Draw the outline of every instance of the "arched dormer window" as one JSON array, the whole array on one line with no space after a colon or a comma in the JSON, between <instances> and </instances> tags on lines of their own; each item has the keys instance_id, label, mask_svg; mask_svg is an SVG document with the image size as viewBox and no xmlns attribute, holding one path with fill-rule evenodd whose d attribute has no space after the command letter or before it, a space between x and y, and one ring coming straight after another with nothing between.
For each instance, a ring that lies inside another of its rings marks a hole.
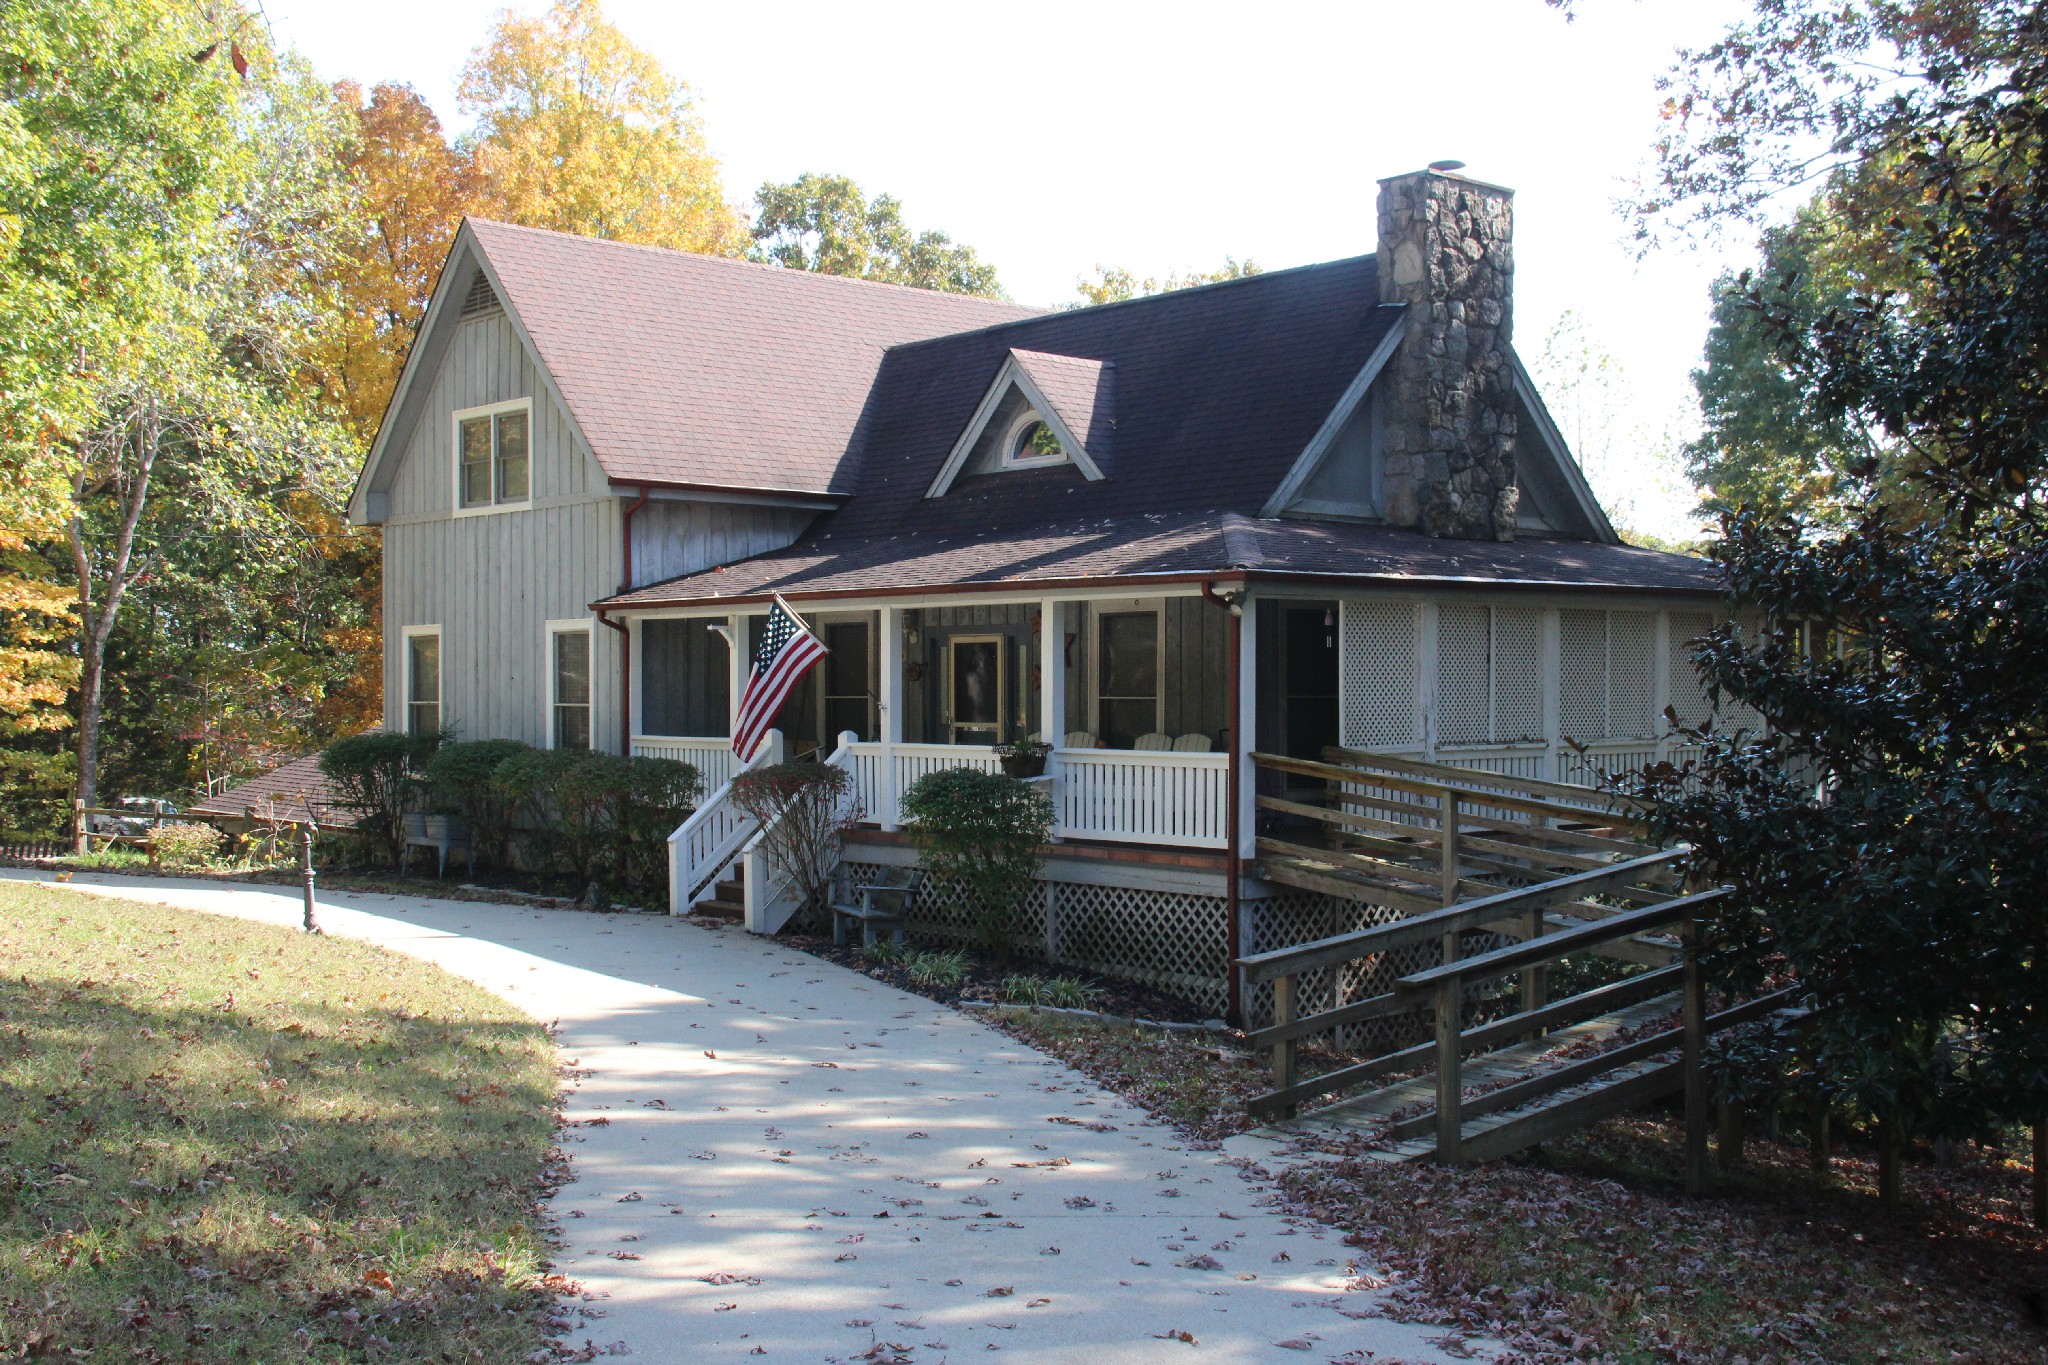
<instances>
[{"instance_id":1,"label":"arched dormer window","mask_svg":"<svg viewBox=\"0 0 2048 1365\"><path fill-rule=\"evenodd\" d=\"M1027 409L1012 422L1001 447L1001 467L1007 469L1024 468L1066 463L1068 458L1064 447L1052 428L1035 409Z\"/></svg>"}]
</instances>

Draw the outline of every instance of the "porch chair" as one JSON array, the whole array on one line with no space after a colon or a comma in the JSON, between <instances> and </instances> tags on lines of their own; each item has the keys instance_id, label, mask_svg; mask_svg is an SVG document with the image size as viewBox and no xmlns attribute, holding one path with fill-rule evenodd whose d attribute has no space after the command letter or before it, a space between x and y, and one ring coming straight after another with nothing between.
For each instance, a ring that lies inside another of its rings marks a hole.
<instances>
[{"instance_id":1,"label":"porch chair","mask_svg":"<svg viewBox=\"0 0 2048 1365\"><path fill-rule=\"evenodd\" d=\"M1090 732L1082 731L1066 733L1062 747L1069 749L1092 749L1097 747L1098 743L1096 736Z\"/></svg>"},{"instance_id":2,"label":"porch chair","mask_svg":"<svg viewBox=\"0 0 2048 1365\"><path fill-rule=\"evenodd\" d=\"M892 945L900 952L904 943L904 921L913 908L924 877L922 870L912 867L892 867L883 870L878 881L857 883L846 877L843 894L837 886L830 904L835 946L845 947L848 921L858 921L862 927L863 947L873 944L878 928L890 930Z\"/></svg>"},{"instance_id":3,"label":"porch chair","mask_svg":"<svg viewBox=\"0 0 2048 1365\"><path fill-rule=\"evenodd\" d=\"M1212 749L1211 736L1199 733L1189 733L1177 737L1172 743L1172 751L1182 753L1209 753Z\"/></svg>"},{"instance_id":4,"label":"porch chair","mask_svg":"<svg viewBox=\"0 0 2048 1365\"><path fill-rule=\"evenodd\" d=\"M1174 741L1172 737L1163 733L1154 732L1138 736L1132 745L1135 751L1169 752L1174 749Z\"/></svg>"}]
</instances>

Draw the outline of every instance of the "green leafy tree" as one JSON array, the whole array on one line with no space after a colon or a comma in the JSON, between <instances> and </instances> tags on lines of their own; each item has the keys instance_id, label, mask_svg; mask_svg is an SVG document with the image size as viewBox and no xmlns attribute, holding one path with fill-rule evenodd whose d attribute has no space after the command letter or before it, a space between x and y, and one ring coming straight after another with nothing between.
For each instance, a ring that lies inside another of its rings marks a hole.
<instances>
[{"instance_id":1,"label":"green leafy tree","mask_svg":"<svg viewBox=\"0 0 2048 1365\"><path fill-rule=\"evenodd\" d=\"M461 149L474 157L484 212L507 221L613 239L716 254L739 254L745 243L744 220L723 196L718 163L709 150L687 86L606 19L597 0L558 0L542 15L526 18L506 9L463 70L459 91L462 110L476 120L476 131Z\"/></svg>"},{"instance_id":2,"label":"green leafy tree","mask_svg":"<svg viewBox=\"0 0 2048 1365\"><path fill-rule=\"evenodd\" d=\"M1916 1136L1976 1136L2048 1115L2048 1030L2041 1018L2048 910L2038 892L2048 864L2048 512L2048 30L2034 7L1994 3L1926 11L1801 3L1766 6L1677 76L1679 128L1659 149L1665 201L1646 205L1668 222L1746 221L1767 201L1759 186L1825 170L1829 216L1862 238L1868 264L1820 311L1756 282L1744 292L1794 387L1806 429L1866 431L1883 456L1844 462L1835 489L1841 511L1817 517L1745 507L1726 516L1717 546L1734 606L1771 624L1761 635L1730 626L1707 638L1699 659L1711 685L1769 719L1768 734L1706 733L1699 762L1648 774L1663 830L1696 843L1709 870L1743 893L1709 929L1727 985L1749 986L1772 967L1792 972L1813 996L1812 1043L1827 1082L1877 1126L1882 1195L1897 1199L1901 1147Z\"/></svg>"},{"instance_id":3,"label":"green leafy tree","mask_svg":"<svg viewBox=\"0 0 2048 1365\"><path fill-rule=\"evenodd\" d=\"M69 442L71 509L67 537L78 594L80 677L77 690L78 794L91 805L98 793L107 652L131 589L179 564L182 555L231 553L238 565L305 561L305 525L294 513L294 499L309 494L335 504L351 472L356 452L344 425L317 402L300 364L327 315L320 292L307 288L306 269L329 256L346 202L337 149L344 131L327 90L298 62L277 63L260 49L225 76L236 97L222 109L209 190L218 206L212 220L194 225L177 257L153 279L155 312L130 333L122 363L96 377L94 419Z\"/></svg>"},{"instance_id":4,"label":"green leafy tree","mask_svg":"<svg viewBox=\"0 0 2048 1365\"><path fill-rule=\"evenodd\" d=\"M1211 271L1175 272L1164 277L1150 276L1140 279L1126 267L1096 265L1093 278L1083 277L1076 279L1076 288L1082 299L1075 307L1094 306L1263 274L1263 268L1249 258L1243 261L1228 256L1223 266Z\"/></svg>"},{"instance_id":5,"label":"green leafy tree","mask_svg":"<svg viewBox=\"0 0 2048 1365\"><path fill-rule=\"evenodd\" d=\"M787 184L765 183L756 191L752 256L784 267L993 298L1004 298L994 267L980 260L973 249L936 230L914 232L903 220L900 201L884 193L869 201L856 183L844 176L808 173Z\"/></svg>"},{"instance_id":6,"label":"green leafy tree","mask_svg":"<svg viewBox=\"0 0 2048 1365\"><path fill-rule=\"evenodd\" d=\"M1017 916L1033 889L1041 848L1049 841L1054 823L1051 798L1019 779L969 768L952 768L926 774L910 786L901 800L906 829L916 842L925 874L939 884L958 883L969 895L982 948L998 959L1008 954Z\"/></svg>"}]
</instances>

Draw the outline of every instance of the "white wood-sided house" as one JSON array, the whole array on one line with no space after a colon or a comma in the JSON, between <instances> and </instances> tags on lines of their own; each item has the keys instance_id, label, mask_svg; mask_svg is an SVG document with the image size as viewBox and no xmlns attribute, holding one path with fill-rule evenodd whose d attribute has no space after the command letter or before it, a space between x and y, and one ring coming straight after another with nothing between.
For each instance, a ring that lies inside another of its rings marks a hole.
<instances>
[{"instance_id":1,"label":"white wood-sided house","mask_svg":"<svg viewBox=\"0 0 2048 1365\"><path fill-rule=\"evenodd\" d=\"M1274 939L1317 895L1256 876L1257 797L1288 780L1251 762L1253 752L1312 757L1340 745L1567 783L1669 751L1667 708L1694 722L1707 705L1685 647L1719 612L1718 583L1706 563L1621 544L1512 350L1511 194L1447 170L1384 180L1371 254L1100 307L1057 312L481 222L464 224L353 500L352 518L385 528L386 724L683 758L701 768L713 795L677 842L676 909L713 897L746 839L716 791L734 770L728 735L753 634L776 593L800 611L832 650L780 716L784 749L850 767L870 829L848 841L852 864L899 864L915 856L896 828L896 797L921 773L949 765L995 766L992 743L1045 736L1058 825L1040 933L1049 957L1136 974L1225 1007L1229 956Z\"/></svg>"}]
</instances>

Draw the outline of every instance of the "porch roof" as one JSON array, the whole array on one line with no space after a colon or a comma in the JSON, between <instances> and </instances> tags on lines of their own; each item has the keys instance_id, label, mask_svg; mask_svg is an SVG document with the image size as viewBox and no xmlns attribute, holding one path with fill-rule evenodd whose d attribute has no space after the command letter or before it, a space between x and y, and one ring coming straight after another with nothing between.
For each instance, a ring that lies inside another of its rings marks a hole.
<instances>
[{"instance_id":1,"label":"porch roof","mask_svg":"<svg viewBox=\"0 0 2048 1365\"><path fill-rule=\"evenodd\" d=\"M971 533L924 530L851 538L826 532L783 550L613 596L594 606L625 610L761 600L774 593L803 598L941 591L962 586L986 590L1010 584L1106 585L1214 575L1348 579L1381 584L1483 585L1705 594L1720 592L1718 570L1706 560L1624 545L1529 539L1508 543L1448 540L1387 526L1254 518L1232 511L1067 520L1020 532L1008 528Z\"/></svg>"}]
</instances>

